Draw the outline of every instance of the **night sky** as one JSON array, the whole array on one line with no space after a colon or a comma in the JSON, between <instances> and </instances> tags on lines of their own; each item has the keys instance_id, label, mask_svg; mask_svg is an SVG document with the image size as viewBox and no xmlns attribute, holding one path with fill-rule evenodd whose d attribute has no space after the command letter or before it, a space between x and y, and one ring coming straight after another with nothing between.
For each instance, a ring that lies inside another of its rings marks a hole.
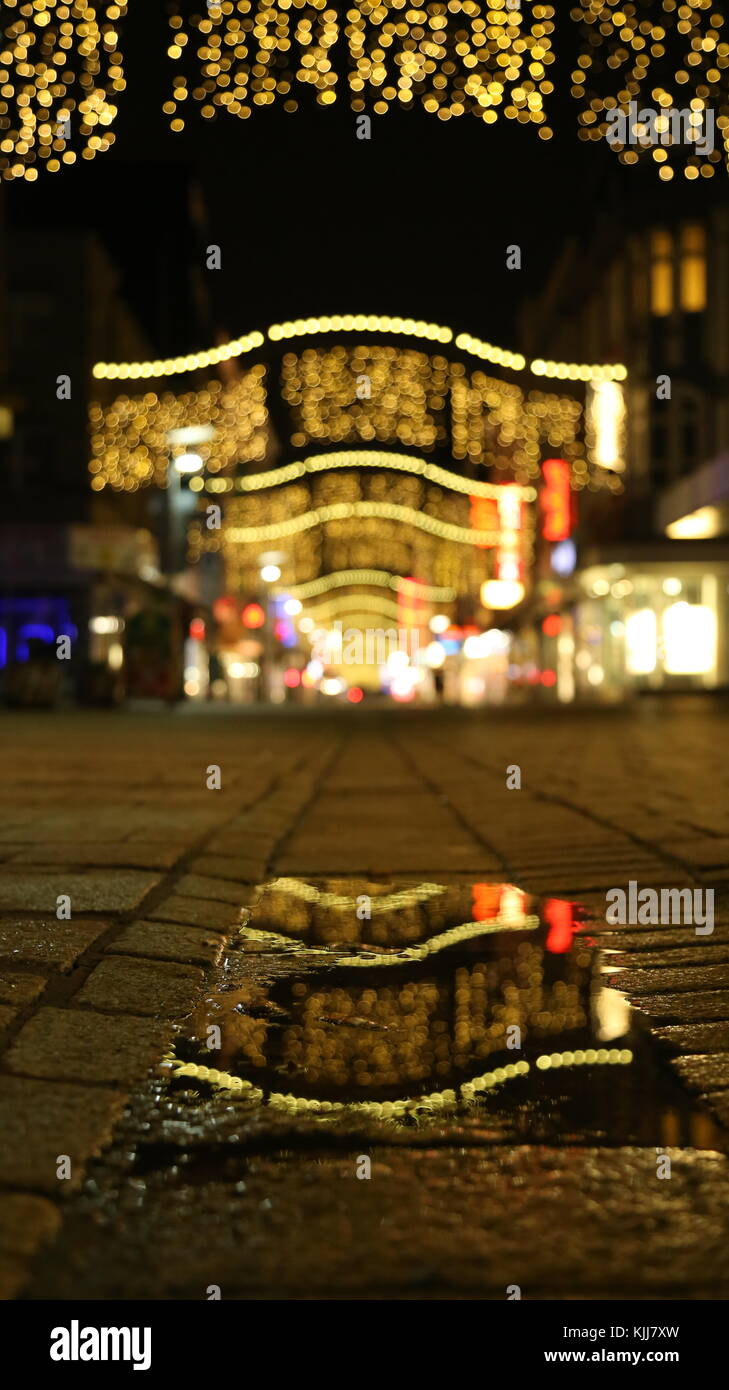
<instances>
[{"instance_id":1,"label":"night sky","mask_svg":"<svg viewBox=\"0 0 729 1390\"><path fill-rule=\"evenodd\" d=\"M187 104L185 132L174 135L162 110L175 68L165 54L169 37L165 0L134 2L122 29L127 89L121 97L114 150L93 162L10 190L11 220L83 223L100 231L123 270L125 290L160 351L174 353L209 344L169 340L185 329L159 312L160 294L167 295L186 251L182 211L188 179L195 177L202 186L209 217L209 240L222 245L223 271L210 277L216 331L231 337L280 319L338 312L384 312L434 320L516 348L515 314L521 299L534 293L570 236L586 241L592 226L610 211L625 223L646 193L657 206L668 206L686 190L660 184L652 169L624 169L605 145L587 145L577 140L577 105L568 92L577 36L565 3L558 4L553 75L557 89L549 104L553 140L540 141L534 128L501 118L490 128L469 114L445 124L421 109L373 117L371 142L356 139L356 118L346 98L323 110L303 92L300 111L288 115L278 104L243 121L226 115L204 122L191 99ZM512 242L522 246L523 272L507 271L504 248Z\"/></svg>"}]
</instances>

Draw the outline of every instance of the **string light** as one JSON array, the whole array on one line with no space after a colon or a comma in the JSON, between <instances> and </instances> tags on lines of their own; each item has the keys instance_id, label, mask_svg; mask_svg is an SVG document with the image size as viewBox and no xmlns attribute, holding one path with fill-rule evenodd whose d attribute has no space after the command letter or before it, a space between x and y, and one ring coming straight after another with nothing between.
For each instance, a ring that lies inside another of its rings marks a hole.
<instances>
[{"instance_id":1,"label":"string light","mask_svg":"<svg viewBox=\"0 0 729 1390\"><path fill-rule=\"evenodd\" d=\"M210 367L243 355L262 345L265 339L260 332L254 331L241 338L216 347L182 357L160 360L115 363L99 362L93 366L93 376L97 379L138 379L171 376Z\"/></svg>"},{"instance_id":2,"label":"string light","mask_svg":"<svg viewBox=\"0 0 729 1390\"><path fill-rule=\"evenodd\" d=\"M572 8L572 16L581 26L584 45L572 78L572 93L581 103L580 136L584 141L607 140L626 166L652 159L661 179L668 182L681 167L687 180L711 176L723 157L729 161L729 95L728 91L729 45L723 35L725 20L710 0L657 0L650 6L618 0L582 0Z\"/></svg>"},{"instance_id":3,"label":"string light","mask_svg":"<svg viewBox=\"0 0 729 1390\"><path fill-rule=\"evenodd\" d=\"M450 328L418 320L397 317L359 314L347 314L295 320L272 325L268 329L268 337L275 342L322 333L338 332L381 333L417 337L446 344L452 341L453 334Z\"/></svg>"},{"instance_id":4,"label":"string light","mask_svg":"<svg viewBox=\"0 0 729 1390\"><path fill-rule=\"evenodd\" d=\"M293 537L300 532L335 521L374 518L396 521L422 530L439 538L470 546L496 546L499 540L499 531L474 530L468 527L452 524L413 508L389 502L359 501L350 503L335 503L312 510L279 522L258 526L231 526L226 529L227 541L234 544L256 544Z\"/></svg>"},{"instance_id":5,"label":"string light","mask_svg":"<svg viewBox=\"0 0 729 1390\"><path fill-rule=\"evenodd\" d=\"M352 450L312 456L271 471L238 477L236 485L240 491L250 492L278 486L292 482L309 474L327 472L344 468L384 468L416 475L447 489L463 494L498 500L503 486L466 478L417 457L381 451L366 451ZM517 488L523 501L535 501L536 493L532 487Z\"/></svg>"},{"instance_id":6,"label":"string light","mask_svg":"<svg viewBox=\"0 0 729 1390\"><path fill-rule=\"evenodd\" d=\"M139 487L151 485L167 486L169 465L175 454L185 454L185 444L171 445L168 437L176 431L205 423L210 426L210 436L194 446L206 470L216 473L246 459L261 462L265 455L268 436L264 366L256 365L230 386L214 380L201 390L178 395L149 392L141 397L120 396L107 408L95 402L90 409L92 490L101 491L107 485L118 491L136 491ZM207 487L213 491L215 483L224 479L208 478ZM202 485L202 479L192 479L193 490Z\"/></svg>"},{"instance_id":7,"label":"string light","mask_svg":"<svg viewBox=\"0 0 729 1390\"><path fill-rule=\"evenodd\" d=\"M350 569L323 576L303 584L289 586L288 591L292 596L304 600L316 597L339 587L380 586L400 590L405 583L401 576L393 575L386 571L363 569ZM418 596L425 602L448 603L454 601L457 596L456 589L418 584Z\"/></svg>"},{"instance_id":8,"label":"string light","mask_svg":"<svg viewBox=\"0 0 729 1390\"><path fill-rule=\"evenodd\" d=\"M541 138L551 137L544 102L554 89L547 71L552 63L553 4L533 4L531 13L504 0L462 0L406 6L406 0L352 0L343 19L326 1L284 0L210 0L206 13L183 17L178 3L170 19L172 34L167 54L177 67L170 99L163 105L174 132L184 129L183 111L191 96L206 120L223 111L245 120L255 107L268 106L280 98L286 111L296 111L303 91L309 87L322 107L335 103L340 76L333 58L344 47L351 109L381 115L396 105L405 110L419 102L425 110L445 120L470 112L491 125L501 110L507 118L538 126Z\"/></svg>"},{"instance_id":9,"label":"string light","mask_svg":"<svg viewBox=\"0 0 729 1390\"><path fill-rule=\"evenodd\" d=\"M357 911L358 897L327 891L299 878L289 877L279 877L266 884L263 893L269 901L272 894L279 894L328 909ZM444 896L447 892L445 885L428 882L424 882L419 885L372 897L370 901L370 914L376 916L425 903ZM280 943L290 944L290 938L244 926L239 931L245 939L259 940L263 935L268 940L272 939Z\"/></svg>"},{"instance_id":10,"label":"string light","mask_svg":"<svg viewBox=\"0 0 729 1390\"><path fill-rule=\"evenodd\" d=\"M357 314L347 314L303 319L270 325L265 336L271 343L335 332L404 336L447 345L454 340L454 330L445 326L400 317ZM168 359L109 363L100 361L93 366L93 376L98 379L135 379L179 375L215 365L246 353L263 344L266 339L262 333L254 331L238 339L200 352ZM624 381L627 377L627 368L622 364L587 364L546 361L537 357L528 363L529 370L535 375L574 381L615 380ZM455 346L460 350L506 369L521 371L528 366L523 355L486 343L467 332L455 335Z\"/></svg>"},{"instance_id":11,"label":"string light","mask_svg":"<svg viewBox=\"0 0 729 1390\"><path fill-rule=\"evenodd\" d=\"M456 339L456 347L492 364L515 370L522 370L526 364L526 360L523 355L505 350L483 341L467 333L460 333Z\"/></svg>"},{"instance_id":12,"label":"string light","mask_svg":"<svg viewBox=\"0 0 729 1390\"><path fill-rule=\"evenodd\" d=\"M374 614L397 620L402 612L396 602L390 601L381 596L357 593L332 597L317 608L307 608L306 616L313 619L319 626L324 625L342 614L351 616L351 625L355 625L354 619Z\"/></svg>"},{"instance_id":13,"label":"string light","mask_svg":"<svg viewBox=\"0 0 729 1390\"><path fill-rule=\"evenodd\" d=\"M126 2L92 4L77 0L3 0L0 22L0 174L3 179L35 181L41 168L53 173L76 162L78 148L83 159L90 160L109 149L115 139L111 126L118 112L114 98L126 88L116 22L128 11Z\"/></svg>"},{"instance_id":14,"label":"string light","mask_svg":"<svg viewBox=\"0 0 729 1390\"><path fill-rule=\"evenodd\" d=\"M624 381L627 377L627 368L622 364L583 364L533 359L530 364L530 370L536 375L563 380L582 381L589 382L593 380Z\"/></svg>"},{"instance_id":15,"label":"string light","mask_svg":"<svg viewBox=\"0 0 729 1390\"><path fill-rule=\"evenodd\" d=\"M249 495L346 470L400 473L463 497L496 499L501 486L465 476L480 467L501 471L522 490L523 500L532 501L544 453L558 455L569 464L571 487L600 486L619 492L623 483L601 463L585 434L583 403L575 396L522 387L454 360L407 345L376 342L347 344L335 343L285 352L280 361L280 390L290 421L289 447L300 451L313 442L335 447L330 454L313 454L264 473L247 474L245 466L268 457L270 438L267 407L267 369L259 362L225 390L215 379L197 391L119 397L111 406L91 408L93 488L98 491L108 484L124 490L165 482L171 437L185 430L208 431L200 453L204 466L190 484L192 492ZM262 345L262 334L254 333L226 345L184 358L134 363L97 363L97 379L147 379L214 365ZM627 374L621 364L603 365L557 364L536 359L534 373L574 380L578 376L594 393L617 385ZM452 458L469 466L461 473L438 466L412 450L448 450ZM325 331L329 321L305 321L306 331ZM347 494L328 495L325 488L319 501L344 503ZM392 443L402 447L403 453L369 446ZM399 572L402 562L396 557L389 568ZM385 501L384 481L375 500ZM356 568L356 563L342 561L341 568ZM297 510L317 510L311 498L308 506ZM371 322L353 315L351 322ZM414 331L424 326L412 320Z\"/></svg>"}]
</instances>

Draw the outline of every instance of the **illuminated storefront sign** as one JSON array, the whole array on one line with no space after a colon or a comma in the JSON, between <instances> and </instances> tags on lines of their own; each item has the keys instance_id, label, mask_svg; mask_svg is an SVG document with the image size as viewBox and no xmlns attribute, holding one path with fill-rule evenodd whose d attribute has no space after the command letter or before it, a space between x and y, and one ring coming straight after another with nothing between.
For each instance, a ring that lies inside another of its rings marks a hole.
<instances>
[{"instance_id":1,"label":"illuminated storefront sign","mask_svg":"<svg viewBox=\"0 0 729 1390\"><path fill-rule=\"evenodd\" d=\"M595 380L589 385L587 405L587 435L590 458L599 467L620 472L624 467L624 443L626 408L623 388L617 381L605 380Z\"/></svg>"},{"instance_id":2,"label":"illuminated storefront sign","mask_svg":"<svg viewBox=\"0 0 729 1390\"><path fill-rule=\"evenodd\" d=\"M625 634L626 668L631 675L649 675L655 670L657 659L657 621L655 611L645 608L630 613L625 620Z\"/></svg>"},{"instance_id":3,"label":"illuminated storefront sign","mask_svg":"<svg viewBox=\"0 0 729 1390\"><path fill-rule=\"evenodd\" d=\"M561 542L569 537L571 529L571 517L572 503L570 485L570 471L568 463L561 459L550 459L543 462L542 469L544 482L540 494L540 506L542 514L542 535L545 540L552 543Z\"/></svg>"},{"instance_id":4,"label":"illuminated storefront sign","mask_svg":"<svg viewBox=\"0 0 729 1390\"><path fill-rule=\"evenodd\" d=\"M494 498L471 495L469 499L470 507L470 525L473 530L481 532L495 532L499 524L499 512L496 500ZM479 542L479 548L487 548L487 542Z\"/></svg>"},{"instance_id":5,"label":"illuminated storefront sign","mask_svg":"<svg viewBox=\"0 0 729 1390\"><path fill-rule=\"evenodd\" d=\"M665 650L664 666L666 673L673 675L708 674L713 670L716 660L717 628L715 612L709 606L679 602L666 609L663 616L663 635Z\"/></svg>"}]
</instances>

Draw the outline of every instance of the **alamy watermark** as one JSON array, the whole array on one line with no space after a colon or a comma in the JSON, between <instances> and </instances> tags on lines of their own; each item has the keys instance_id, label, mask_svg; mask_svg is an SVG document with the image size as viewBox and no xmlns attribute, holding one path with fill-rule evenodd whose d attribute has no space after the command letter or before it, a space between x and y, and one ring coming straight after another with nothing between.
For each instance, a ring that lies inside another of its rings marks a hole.
<instances>
[{"instance_id":1,"label":"alamy watermark","mask_svg":"<svg viewBox=\"0 0 729 1390\"><path fill-rule=\"evenodd\" d=\"M661 145L670 146L692 143L697 154L703 156L712 153L715 147L715 112L709 108L694 110L690 108L639 108L637 101L630 101L627 111L616 108L609 111L606 117L606 139L611 146L639 146L645 148Z\"/></svg>"},{"instance_id":2,"label":"alamy watermark","mask_svg":"<svg viewBox=\"0 0 729 1390\"><path fill-rule=\"evenodd\" d=\"M50 1357L53 1361L76 1362L109 1362L131 1362L134 1371L149 1369L152 1361L151 1338L151 1327L98 1327L82 1325L78 1319L72 1319L69 1327L57 1326L51 1330Z\"/></svg>"},{"instance_id":3,"label":"alamy watermark","mask_svg":"<svg viewBox=\"0 0 729 1390\"><path fill-rule=\"evenodd\" d=\"M714 889L684 888L661 889L647 888L639 889L637 881L630 880L627 889L619 888L609 889L606 894L607 907L605 920L611 925L695 925L696 935L710 936L714 929Z\"/></svg>"},{"instance_id":4,"label":"alamy watermark","mask_svg":"<svg viewBox=\"0 0 729 1390\"><path fill-rule=\"evenodd\" d=\"M336 622L330 628L314 630L311 636L313 657L327 665L367 665L382 666L387 664L395 654L402 654L415 663L421 650L419 631L413 628L344 628L342 622Z\"/></svg>"}]
</instances>

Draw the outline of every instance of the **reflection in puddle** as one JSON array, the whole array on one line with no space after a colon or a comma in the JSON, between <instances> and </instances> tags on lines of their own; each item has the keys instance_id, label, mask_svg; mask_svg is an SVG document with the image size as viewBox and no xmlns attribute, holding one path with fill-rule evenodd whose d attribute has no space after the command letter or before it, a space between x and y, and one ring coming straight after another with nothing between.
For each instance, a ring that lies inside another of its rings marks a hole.
<instances>
[{"instance_id":1,"label":"reflection in puddle","mask_svg":"<svg viewBox=\"0 0 729 1390\"><path fill-rule=\"evenodd\" d=\"M488 1116L496 1116L502 1131L527 1140L565 1138L638 1143L717 1142L711 1121L685 1098L642 1033L624 995L606 985L605 954L597 949L577 905L558 899L536 900L510 884L399 886L337 880L316 884L281 878L259 890L250 918L226 962L221 979L194 1019L190 1036L178 1045L173 1071L180 1084L207 1082L243 1099L289 1113L332 1114L357 1111L376 1118L397 1119L467 1110L488 1096Z\"/></svg>"}]
</instances>

